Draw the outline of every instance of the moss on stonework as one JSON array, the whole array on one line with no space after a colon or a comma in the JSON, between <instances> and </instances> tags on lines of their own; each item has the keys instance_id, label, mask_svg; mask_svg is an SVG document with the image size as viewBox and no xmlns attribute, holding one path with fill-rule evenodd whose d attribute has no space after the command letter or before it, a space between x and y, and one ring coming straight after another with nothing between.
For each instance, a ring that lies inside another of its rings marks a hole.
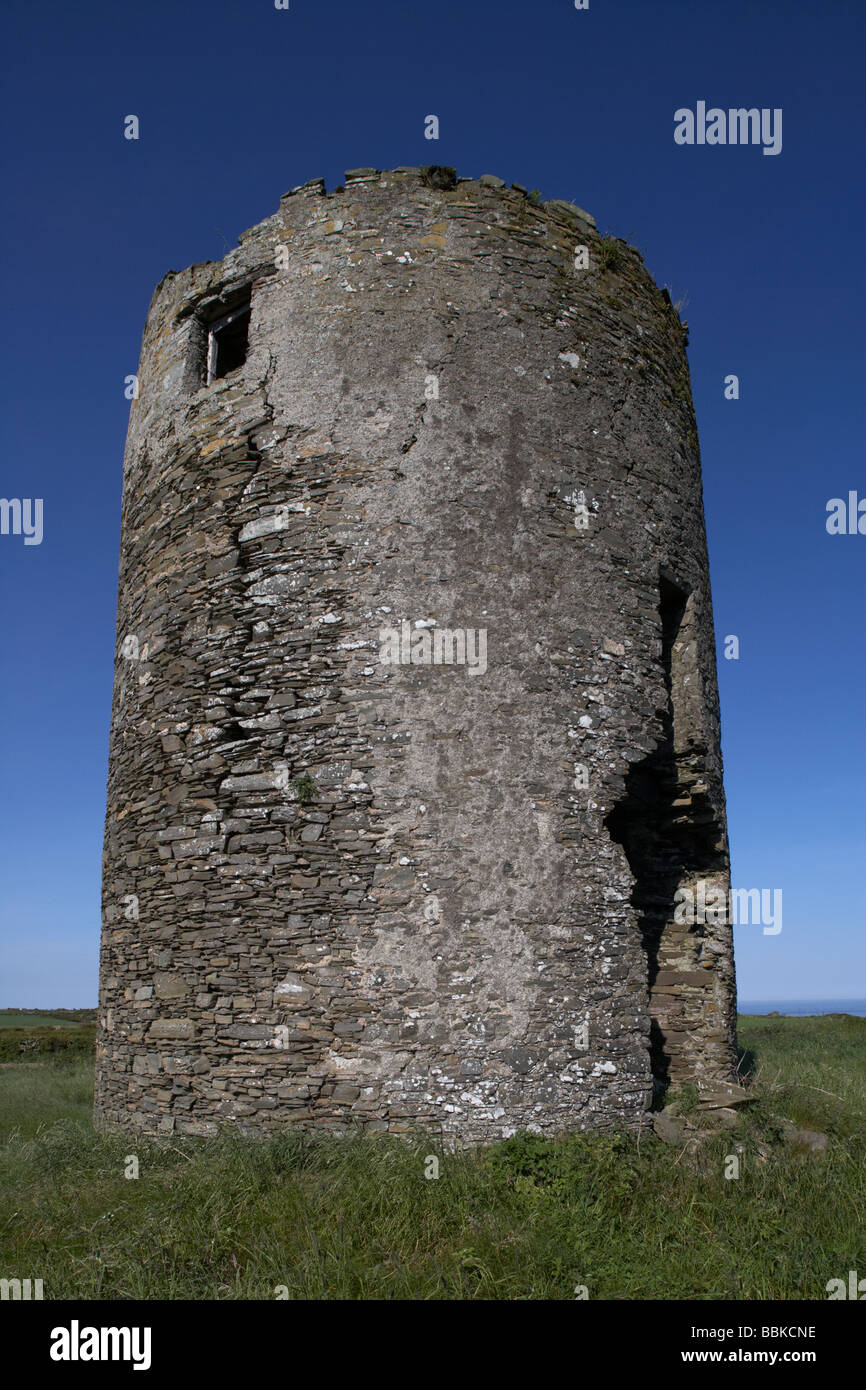
<instances>
[{"instance_id":1,"label":"moss on stonework","mask_svg":"<svg viewBox=\"0 0 866 1390\"><path fill-rule=\"evenodd\" d=\"M296 793L298 798L299 804L303 806L310 804L316 794L317 788L315 782L307 773L297 777L292 780L292 786Z\"/></svg>"},{"instance_id":2,"label":"moss on stonework","mask_svg":"<svg viewBox=\"0 0 866 1390\"><path fill-rule=\"evenodd\" d=\"M622 252L617 238L608 236L601 238L598 252L600 267L603 274L619 270L622 266Z\"/></svg>"}]
</instances>

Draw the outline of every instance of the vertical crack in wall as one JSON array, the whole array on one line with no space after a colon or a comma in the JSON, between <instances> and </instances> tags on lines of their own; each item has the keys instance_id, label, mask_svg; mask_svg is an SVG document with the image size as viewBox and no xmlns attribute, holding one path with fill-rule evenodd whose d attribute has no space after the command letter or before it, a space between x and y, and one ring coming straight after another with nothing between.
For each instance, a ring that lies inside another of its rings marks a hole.
<instances>
[{"instance_id":1,"label":"vertical crack in wall","mask_svg":"<svg viewBox=\"0 0 866 1390\"><path fill-rule=\"evenodd\" d=\"M632 900L646 958L651 1020L650 1057L655 1089L661 1090L674 1083L727 1074L725 1003L718 990L715 970L721 950L711 925L675 921L676 892L683 887L695 888L696 881L727 887L727 851L722 819L709 794L704 775L706 754L699 723L701 698L694 644L694 615L691 597L668 578L659 578L659 616L666 704L661 713L662 738L652 754L628 770L625 793L605 819L610 834L623 848L634 879Z\"/></svg>"}]
</instances>

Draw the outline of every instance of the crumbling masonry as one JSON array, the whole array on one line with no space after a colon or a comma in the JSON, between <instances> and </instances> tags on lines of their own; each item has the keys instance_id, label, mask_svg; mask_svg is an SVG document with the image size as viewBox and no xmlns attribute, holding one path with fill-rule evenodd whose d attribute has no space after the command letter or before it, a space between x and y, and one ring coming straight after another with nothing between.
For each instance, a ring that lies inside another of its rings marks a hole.
<instances>
[{"instance_id":1,"label":"crumbling masonry","mask_svg":"<svg viewBox=\"0 0 866 1390\"><path fill-rule=\"evenodd\" d=\"M448 170L354 170L330 196L320 180L296 189L224 259L165 276L149 310L125 456L116 662L105 843L97 1119L155 1134L210 1134L228 1123L259 1133L291 1124L440 1133L447 1141L488 1142L528 1126L544 1132L645 1124L654 1086L690 1079L708 1088L732 1076L735 1002L731 926L675 921L674 892L684 885L729 886L713 632L698 451L682 322L630 246L599 235L589 214L490 178L456 180Z\"/></svg>"}]
</instances>

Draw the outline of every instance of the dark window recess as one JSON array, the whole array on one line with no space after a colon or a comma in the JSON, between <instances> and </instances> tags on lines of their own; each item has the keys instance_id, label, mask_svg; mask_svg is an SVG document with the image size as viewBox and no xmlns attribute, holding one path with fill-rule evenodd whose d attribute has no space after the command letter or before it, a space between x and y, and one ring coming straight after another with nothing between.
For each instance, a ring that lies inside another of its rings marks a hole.
<instances>
[{"instance_id":1,"label":"dark window recess","mask_svg":"<svg viewBox=\"0 0 866 1390\"><path fill-rule=\"evenodd\" d=\"M248 301L210 324L208 337L207 385L242 366L247 356L251 307Z\"/></svg>"}]
</instances>

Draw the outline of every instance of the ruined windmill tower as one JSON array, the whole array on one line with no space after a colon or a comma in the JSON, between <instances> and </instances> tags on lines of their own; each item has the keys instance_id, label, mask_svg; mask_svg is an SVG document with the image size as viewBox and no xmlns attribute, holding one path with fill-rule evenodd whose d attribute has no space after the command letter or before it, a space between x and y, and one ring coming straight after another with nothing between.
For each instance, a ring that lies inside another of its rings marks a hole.
<instances>
[{"instance_id":1,"label":"ruined windmill tower","mask_svg":"<svg viewBox=\"0 0 866 1390\"><path fill-rule=\"evenodd\" d=\"M456 181L447 170L355 171L329 196L320 180L296 189L224 259L165 276L149 311L125 457L117 648L105 847L97 1118L149 1132L207 1134L230 1122L258 1132L294 1122L405 1131L417 1123L461 1142L490 1141L526 1125L544 1131L640 1124L657 1079L715 1084L732 1074L735 1008L731 926L675 920L677 889L727 887L728 863L712 621L697 443L682 323L631 247L598 235L592 217L565 202L540 203L493 177Z\"/></svg>"}]
</instances>

